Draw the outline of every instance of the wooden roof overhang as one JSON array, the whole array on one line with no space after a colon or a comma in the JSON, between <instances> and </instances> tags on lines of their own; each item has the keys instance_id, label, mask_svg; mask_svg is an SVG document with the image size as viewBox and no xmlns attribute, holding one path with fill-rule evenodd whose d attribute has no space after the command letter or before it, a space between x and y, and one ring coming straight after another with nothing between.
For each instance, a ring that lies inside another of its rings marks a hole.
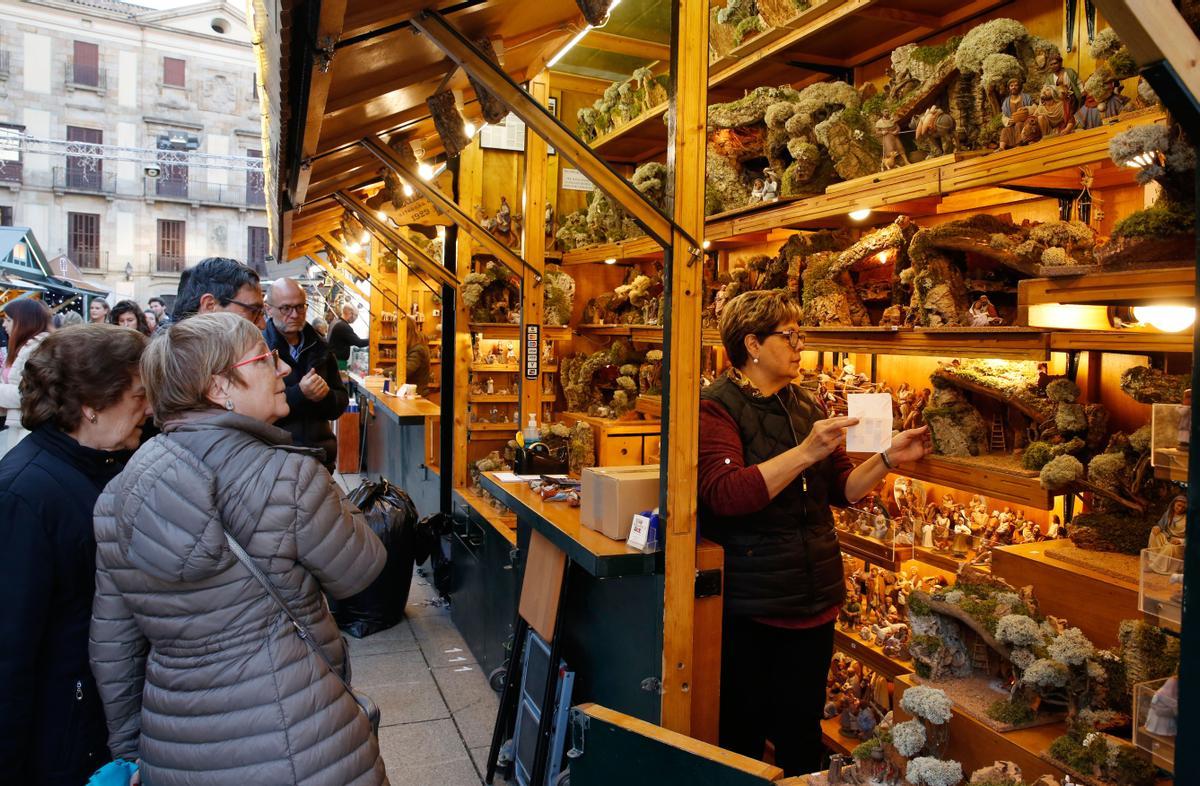
<instances>
[{"instance_id":1,"label":"wooden roof overhang","mask_svg":"<svg viewBox=\"0 0 1200 786\"><path fill-rule=\"evenodd\" d=\"M387 145L403 140L422 152L430 162L443 150L424 101L441 88L461 94L464 118L482 125L473 90L464 71L410 22L423 10L435 9L453 28L472 41L485 38L493 42L502 71L518 83L543 70L547 61L585 24L574 0L550 0L534 3L515 0L402 0L385 4L374 0L280 0L279 70L266 78L278 80L280 128L279 155L273 179L278 216L273 229L284 259L301 256L320 246L316 236L336 228L344 208L332 198L341 191L365 199L378 190L385 164L360 142L372 137Z\"/></svg>"}]
</instances>

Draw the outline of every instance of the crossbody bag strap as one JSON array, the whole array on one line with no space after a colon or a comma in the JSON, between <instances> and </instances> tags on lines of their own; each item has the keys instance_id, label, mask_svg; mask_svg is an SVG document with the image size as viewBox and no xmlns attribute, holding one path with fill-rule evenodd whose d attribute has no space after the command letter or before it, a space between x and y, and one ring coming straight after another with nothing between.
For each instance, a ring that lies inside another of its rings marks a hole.
<instances>
[{"instance_id":1,"label":"crossbody bag strap","mask_svg":"<svg viewBox=\"0 0 1200 786\"><path fill-rule=\"evenodd\" d=\"M262 586L268 594L289 618L298 635L309 647L322 660L352 698L356 698L350 686L338 671L321 646L315 640L307 627L292 610L274 584L232 535L226 530L224 534L231 551L243 565Z\"/></svg>"}]
</instances>

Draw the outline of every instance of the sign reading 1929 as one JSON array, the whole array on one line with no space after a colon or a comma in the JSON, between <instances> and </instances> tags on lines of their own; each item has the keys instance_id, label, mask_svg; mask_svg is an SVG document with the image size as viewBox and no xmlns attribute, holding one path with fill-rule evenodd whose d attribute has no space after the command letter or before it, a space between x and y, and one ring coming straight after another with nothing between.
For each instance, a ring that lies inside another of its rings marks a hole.
<instances>
[{"instance_id":1,"label":"sign reading 1929","mask_svg":"<svg viewBox=\"0 0 1200 786\"><path fill-rule=\"evenodd\" d=\"M524 343L524 374L526 379L535 380L539 378L540 352L539 344L540 324L527 324L525 328Z\"/></svg>"}]
</instances>

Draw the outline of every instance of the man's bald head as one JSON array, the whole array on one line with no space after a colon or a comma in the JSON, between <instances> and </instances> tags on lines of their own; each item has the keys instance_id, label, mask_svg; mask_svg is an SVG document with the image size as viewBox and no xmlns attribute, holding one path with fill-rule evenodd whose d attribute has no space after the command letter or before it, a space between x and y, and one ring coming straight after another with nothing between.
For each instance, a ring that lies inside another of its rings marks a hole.
<instances>
[{"instance_id":1,"label":"man's bald head","mask_svg":"<svg viewBox=\"0 0 1200 786\"><path fill-rule=\"evenodd\" d=\"M341 311L343 320L348 323L352 323L357 320L358 314L357 308L352 304L347 302L342 307Z\"/></svg>"},{"instance_id":2,"label":"man's bald head","mask_svg":"<svg viewBox=\"0 0 1200 786\"><path fill-rule=\"evenodd\" d=\"M279 333L283 334L292 345L296 345L300 339L304 328L307 315L307 300L305 292L295 280L283 278L275 281L269 288L267 298L267 306L273 326Z\"/></svg>"}]
</instances>

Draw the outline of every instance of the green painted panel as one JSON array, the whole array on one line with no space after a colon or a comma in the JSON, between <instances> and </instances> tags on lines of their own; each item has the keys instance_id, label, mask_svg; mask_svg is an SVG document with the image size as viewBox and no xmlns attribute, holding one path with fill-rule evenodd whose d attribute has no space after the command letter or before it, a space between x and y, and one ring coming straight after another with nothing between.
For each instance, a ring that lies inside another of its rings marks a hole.
<instances>
[{"instance_id":1,"label":"green painted panel","mask_svg":"<svg viewBox=\"0 0 1200 786\"><path fill-rule=\"evenodd\" d=\"M572 710L572 744L582 747L582 753L571 760L570 767L571 786L720 786L765 786L771 782L673 747L658 740L641 735ZM580 718L587 722L586 729L580 730Z\"/></svg>"}]
</instances>

